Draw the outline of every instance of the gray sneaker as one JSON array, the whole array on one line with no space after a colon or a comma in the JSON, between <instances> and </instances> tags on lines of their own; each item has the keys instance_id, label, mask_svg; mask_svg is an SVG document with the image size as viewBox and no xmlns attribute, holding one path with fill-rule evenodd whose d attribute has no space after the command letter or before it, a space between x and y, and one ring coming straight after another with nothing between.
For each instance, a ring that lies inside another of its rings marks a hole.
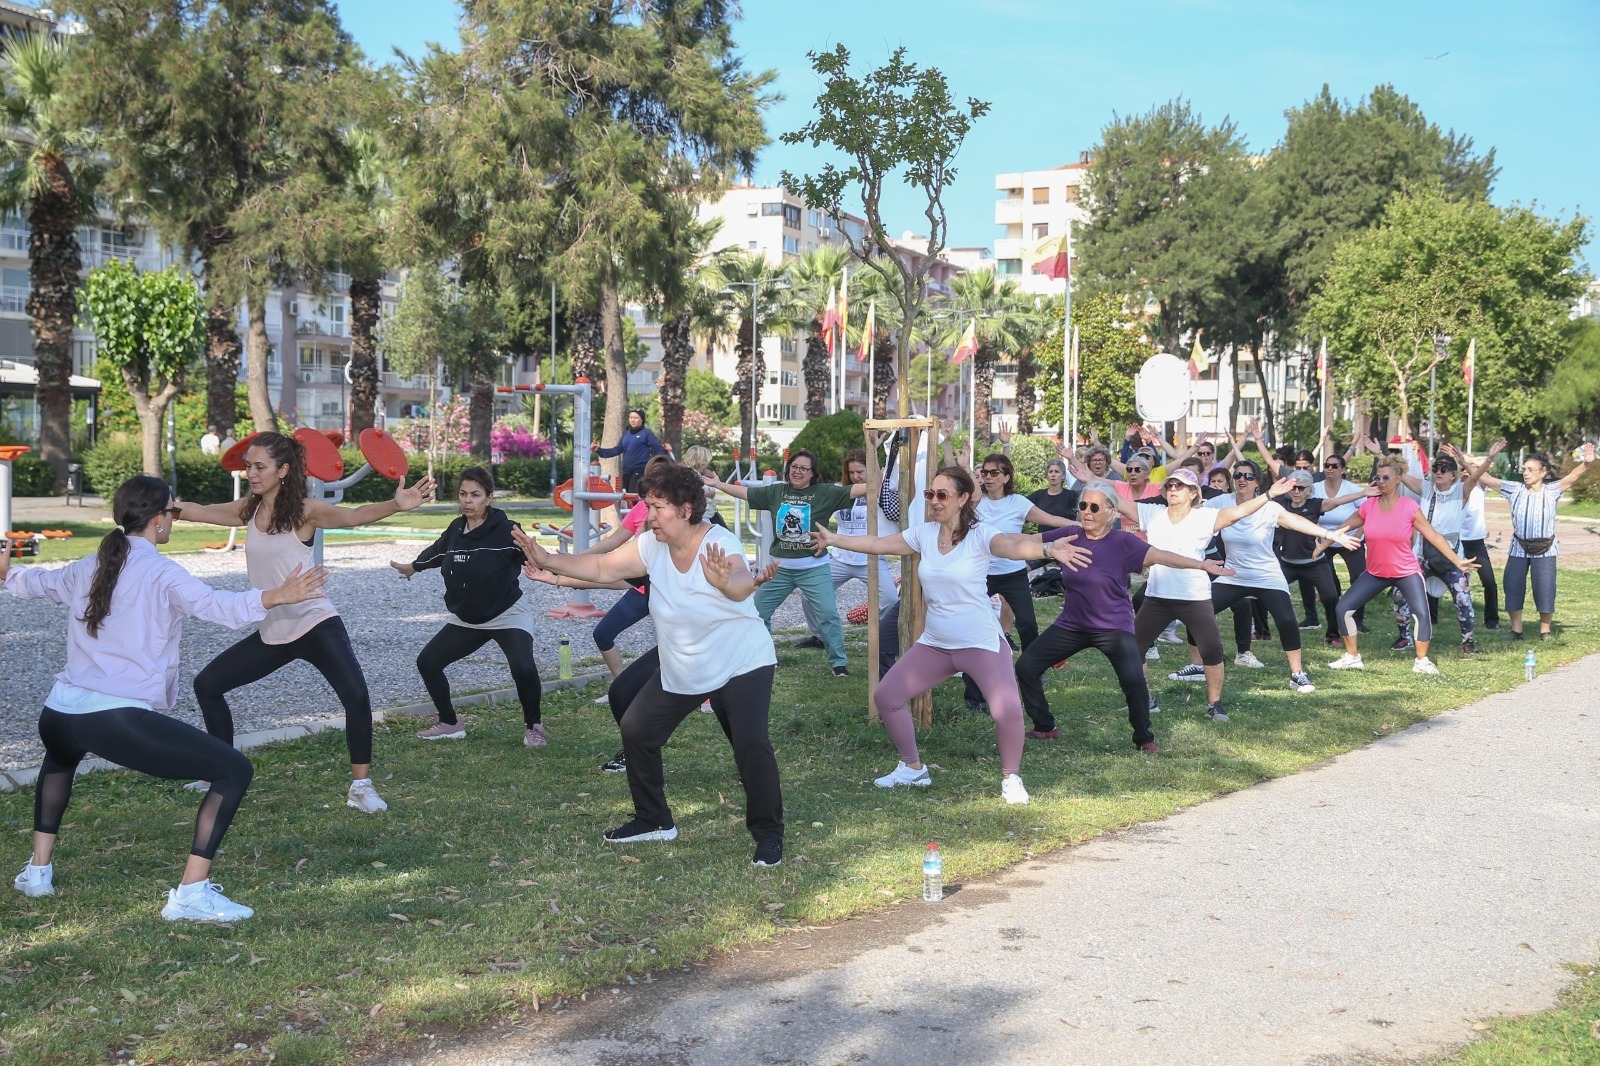
<instances>
[{"instance_id":1,"label":"gray sneaker","mask_svg":"<svg viewBox=\"0 0 1600 1066\"><path fill-rule=\"evenodd\" d=\"M388 805L378 794L369 779L352 781L347 794L347 806L368 813L379 813L387 810Z\"/></svg>"},{"instance_id":2,"label":"gray sneaker","mask_svg":"<svg viewBox=\"0 0 1600 1066\"><path fill-rule=\"evenodd\" d=\"M526 728L523 742L526 747L533 748L548 746L548 738L543 724L539 723Z\"/></svg>"},{"instance_id":3,"label":"gray sneaker","mask_svg":"<svg viewBox=\"0 0 1600 1066\"><path fill-rule=\"evenodd\" d=\"M417 738L426 740L447 739L464 739L466 735L464 727L459 720L455 723L445 723L436 717L434 723L429 727L416 733Z\"/></svg>"},{"instance_id":4,"label":"gray sneaker","mask_svg":"<svg viewBox=\"0 0 1600 1066\"><path fill-rule=\"evenodd\" d=\"M1226 723L1230 721L1229 717L1225 712L1223 705L1220 700L1207 705L1206 716L1211 720L1218 723Z\"/></svg>"},{"instance_id":5,"label":"gray sneaker","mask_svg":"<svg viewBox=\"0 0 1600 1066\"><path fill-rule=\"evenodd\" d=\"M161 911L162 917L169 921L190 921L206 923L227 923L247 919L254 915L253 909L230 900L223 893L221 887L207 880L197 888L193 886L182 886L178 889L169 890L167 901ZM183 887L190 887L193 891L186 893L181 892Z\"/></svg>"}]
</instances>

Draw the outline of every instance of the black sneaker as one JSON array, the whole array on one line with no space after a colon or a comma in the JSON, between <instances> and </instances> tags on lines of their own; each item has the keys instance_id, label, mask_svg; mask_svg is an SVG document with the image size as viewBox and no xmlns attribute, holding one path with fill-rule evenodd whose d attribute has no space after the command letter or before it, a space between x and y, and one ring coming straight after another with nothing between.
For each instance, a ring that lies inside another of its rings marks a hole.
<instances>
[{"instance_id":1,"label":"black sneaker","mask_svg":"<svg viewBox=\"0 0 1600 1066\"><path fill-rule=\"evenodd\" d=\"M608 843L626 843L656 841L671 841L677 837L678 832L675 826L655 827L634 819L623 825L605 832L602 838Z\"/></svg>"},{"instance_id":2,"label":"black sneaker","mask_svg":"<svg viewBox=\"0 0 1600 1066\"><path fill-rule=\"evenodd\" d=\"M605 772L618 773L626 773L627 763L625 752L620 752L610 760L602 765L601 769Z\"/></svg>"},{"instance_id":3,"label":"black sneaker","mask_svg":"<svg viewBox=\"0 0 1600 1066\"><path fill-rule=\"evenodd\" d=\"M976 700L968 698L964 700L967 709L976 713L986 715L990 715L990 710L986 701L982 700Z\"/></svg>"},{"instance_id":4,"label":"black sneaker","mask_svg":"<svg viewBox=\"0 0 1600 1066\"><path fill-rule=\"evenodd\" d=\"M1524 639L1524 633L1520 630L1512 630L1510 635L1513 641L1520 641Z\"/></svg>"},{"instance_id":5,"label":"black sneaker","mask_svg":"<svg viewBox=\"0 0 1600 1066\"><path fill-rule=\"evenodd\" d=\"M1230 721L1229 717L1225 712L1224 707L1221 701L1209 703L1206 710L1207 717L1211 720L1218 723L1226 723Z\"/></svg>"},{"instance_id":6,"label":"black sneaker","mask_svg":"<svg viewBox=\"0 0 1600 1066\"><path fill-rule=\"evenodd\" d=\"M1315 618L1308 617L1300 620L1298 628L1304 630L1313 630L1321 627L1320 621Z\"/></svg>"},{"instance_id":7,"label":"black sneaker","mask_svg":"<svg viewBox=\"0 0 1600 1066\"><path fill-rule=\"evenodd\" d=\"M781 839L767 838L758 842L752 859L752 865L758 867L776 867L782 865L783 847Z\"/></svg>"},{"instance_id":8,"label":"black sneaker","mask_svg":"<svg viewBox=\"0 0 1600 1066\"><path fill-rule=\"evenodd\" d=\"M1490 631L1499 631L1501 627L1498 620L1494 620L1485 622L1485 628Z\"/></svg>"},{"instance_id":9,"label":"black sneaker","mask_svg":"<svg viewBox=\"0 0 1600 1066\"><path fill-rule=\"evenodd\" d=\"M1365 625L1364 621L1358 621L1356 627L1359 634L1368 634L1372 631Z\"/></svg>"},{"instance_id":10,"label":"black sneaker","mask_svg":"<svg viewBox=\"0 0 1600 1066\"><path fill-rule=\"evenodd\" d=\"M832 667L833 675L837 677L844 677L849 675L848 667L844 665Z\"/></svg>"},{"instance_id":11,"label":"black sneaker","mask_svg":"<svg viewBox=\"0 0 1600 1066\"><path fill-rule=\"evenodd\" d=\"M1476 654L1477 648L1474 640L1469 638L1463 641L1461 647L1461 653L1464 655L1471 655Z\"/></svg>"},{"instance_id":12,"label":"black sneaker","mask_svg":"<svg viewBox=\"0 0 1600 1066\"><path fill-rule=\"evenodd\" d=\"M1408 636L1400 634L1390 646L1390 651L1401 651L1414 649L1415 646L1413 640Z\"/></svg>"},{"instance_id":13,"label":"black sneaker","mask_svg":"<svg viewBox=\"0 0 1600 1066\"><path fill-rule=\"evenodd\" d=\"M824 642L819 638L812 636L795 642L793 646L796 648L813 649L821 649L825 648Z\"/></svg>"}]
</instances>

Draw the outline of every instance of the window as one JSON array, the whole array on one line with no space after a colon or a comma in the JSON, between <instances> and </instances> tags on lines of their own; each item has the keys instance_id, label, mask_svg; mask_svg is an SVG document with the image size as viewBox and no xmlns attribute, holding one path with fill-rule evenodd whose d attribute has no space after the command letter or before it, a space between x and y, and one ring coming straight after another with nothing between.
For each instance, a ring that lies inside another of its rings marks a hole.
<instances>
[{"instance_id":1,"label":"window","mask_svg":"<svg viewBox=\"0 0 1600 1066\"><path fill-rule=\"evenodd\" d=\"M782 418L785 420L795 420L797 417L797 410L796 405L790 404L784 404L782 407Z\"/></svg>"},{"instance_id":2,"label":"window","mask_svg":"<svg viewBox=\"0 0 1600 1066\"><path fill-rule=\"evenodd\" d=\"M752 240L747 242L747 246L748 250L755 251L759 249L759 242Z\"/></svg>"},{"instance_id":3,"label":"window","mask_svg":"<svg viewBox=\"0 0 1600 1066\"><path fill-rule=\"evenodd\" d=\"M1197 400L1195 403L1195 417L1201 419L1215 419L1217 414L1217 402L1214 400Z\"/></svg>"},{"instance_id":4,"label":"window","mask_svg":"<svg viewBox=\"0 0 1600 1066\"><path fill-rule=\"evenodd\" d=\"M996 260L995 270L998 275L1020 275L1022 271L1021 261L1020 257L1015 259L1000 259Z\"/></svg>"},{"instance_id":5,"label":"window","mask_svg":"<svg viewBox=\"0 0 1600 1066\"><path fill-rule=\"evenodd\" d=\"M1239 411L1240 415L1249 418L1253 418L1258 417L1261 413L1261 402L1260 398L1241 398L1240 402Z\"/></svg>"},{"instance_id":6,"label":"window","mask_svg":"<svg viewBox=\"0 0 1600 1066\"><path fill-rule=\"evenodd\" d=\"M787 387L797 387L799 383L799 378L797 372L793 371L782 371L780 375L781 381L781 385Z\"/></svg>"},{"instance_id":7,"label":"window","mask_svg":"<svg viewBox=\"0 0 1600 1066\"><path fill-rule=\"evenodd\" d=\"M1035 187L1032 191L1032 204L1048 204L1050 201L1050 190L1048 187L1040 188Z\"/></svg>"},{"instance_id":8,"label":"window","mask_svg":"<svg viewBox=\"0 0 1600 1066\"><path fill-rule=\"evenodd\" d=\"M1079 202L1080 196L1080 187L1076 185L1069 185L1064 188L1064 198L1067 203L1075 203Z\"/></svg>"},{"instance_id":9,"label":"window","mask_svg":"<svg viewBox=\"0 0 1600 1066\"><path fill-rule=\"evenodd\" d=\"M780 202L768 202L761 205L761 214L764 216L778 216L783 214L784 205Z\"/></svg>"},{"instance_id":10,"label":"window","mask_svg":"<svg viewBox=\"0 0 1600 1066\"><path fill-rule=\"evenodd\" d=\"M0 245L4 250L13 251L27 252L31 227L26 219L15 217L7 217L0 231Z\"/></svg>"},{"instance_id":11,"label":"window","mask_svg":"<svg viewBox=\"0 0 1600 1066\"><path fill-rule=\"evenodd\" d=\"M767 385L778 385L780 382L780 377L778 371L769 371L767 377Z\"/></svg>"},{"instance_id":12,"label":"window","mask_svg":"<svg viewBox=\"0 0 1600 1066\"><path fill-rule=\"evenodd\" d=\"M1032 235L1035 240L1039 240L1049 236L1049 223L1035 223L1032 227Z\"/></svg>"},{"instance_id":13,"label":"window","mask_svg":"<svg viewBox=\"0 0 1600 1066\"><path fill-rule=\"evenodd\" d=\"M785 227L797 230L801 229L801 208L797 206L784 204L782 208Z\"/></svg>"},{"instance_id":14,"label":"window","mask_svg":"<svg viewBox=\"0 0 1600 1066\"><path fill-rule=\"evenodd\" d=\"M821 228L824 224L821 213L816 210L811 210L807 212L807 222L813 228Z\"/></svg>"},{"instance_id":15,"label":"window","mask_svg":"<svg viewBox=\"0 0 1600 1066\"><path fill-rule=\"evenodd\" d=\"M785 235L782 239L782 247L784 253L788 254L799 255L799 243L796 237Z\"/></svg>"}]
</instances>

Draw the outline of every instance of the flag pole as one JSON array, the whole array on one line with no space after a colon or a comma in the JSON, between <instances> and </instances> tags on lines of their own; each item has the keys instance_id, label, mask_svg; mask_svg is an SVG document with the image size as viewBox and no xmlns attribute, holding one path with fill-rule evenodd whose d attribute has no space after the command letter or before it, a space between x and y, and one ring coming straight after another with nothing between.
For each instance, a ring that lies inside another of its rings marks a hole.
<instances>
[{"instance_id":1,"label":"flag pole","mask_svg":"<svg viewBox=\"0 0 1600 1066\"><path fill-rule=\"evenodd\" d=\"M1075 328L1068 331L1070 339L1070 357L1071 377L1069 384L1072 399L1071 418L1071 436L1067 444L1069 449L1076 449L1078 438L1078 431L1081 414L1081 356L1079 331Z\"/></svg>"},{"instance_id":2,"label":"flag pole","mask_svg":"<svg viewBox=\"0 0 1600 1066\"><path fill-rule=\"evenodd\" d=\"M867 385L867 418L871 419L876 417L875 402L876 398L875 379L875 335L868 337L869 353L869 369Z\"/></svg>"},{"instance_id":3,"label":"flag pole","mask_svg":"<svg viewBox=\"0 0 1600 1066\"><path fill-rule=\"evenodd\" d=\"M1467 418L1466 441L1467 445L1466 454L1473 454L1475 390L1476 369L1475 364L1475 337L1469 340L1468 364L1471 368L1471 373L1468 380L1469 390L1469 398Z\"/></svg>"}]
</instances>

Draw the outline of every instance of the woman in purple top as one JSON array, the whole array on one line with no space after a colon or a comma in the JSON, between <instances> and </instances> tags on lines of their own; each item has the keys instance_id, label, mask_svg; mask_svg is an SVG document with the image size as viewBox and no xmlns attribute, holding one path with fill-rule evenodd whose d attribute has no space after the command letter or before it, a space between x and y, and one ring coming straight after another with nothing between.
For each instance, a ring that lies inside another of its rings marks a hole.
<instances>
[{"instance_id":1,"label":"woman in purple top","mask_svg":"<svg viewBox=\"0 0 1600 1066\"><path fill-rule=\"evenodd\" d=\"M1065 590L1061 615L1022 654L1015 667L1022 703L1034 726L1026 734L1033 739L1056 739L1060 735L1046 699L1042 680L1045 670L1090 646L1099 650L1110 661L1126 699L1134 746L1146 752L1160 752L1150 728L1151 701L1143 669L1143 657L1134 638L1134 613L1129 597L1129 575L1155 563L1176 568L1202 569L1213 576L1233 574L1220 560L1198 560L1157 549L1130 533L1112 528L1117 516L1115 487L1097 480L1084 487L1078 504L1080 525L1046 531L1041 539L1045 542L1076 535L1075 545L1091 553L1088 563L1062 571Z\"/></svg>"}]
</instances>

